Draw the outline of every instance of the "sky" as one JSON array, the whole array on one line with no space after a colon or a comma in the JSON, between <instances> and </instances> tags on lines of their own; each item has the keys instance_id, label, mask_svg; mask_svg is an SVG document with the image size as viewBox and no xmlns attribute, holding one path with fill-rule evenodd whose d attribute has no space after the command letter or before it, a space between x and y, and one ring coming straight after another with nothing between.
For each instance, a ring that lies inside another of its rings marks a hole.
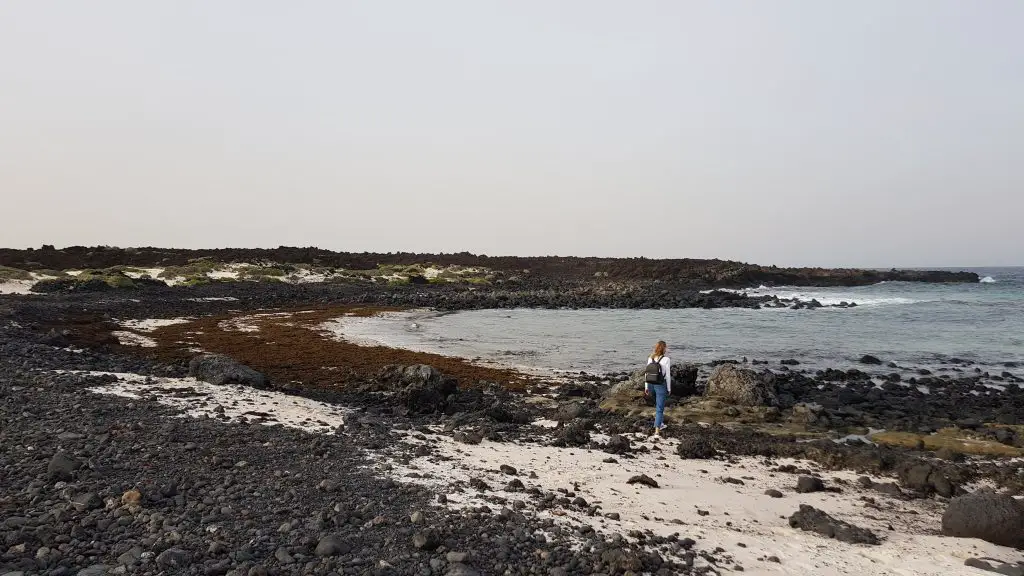
<instances>
[{"instance_id":1,"label":"sky","mask_svg":"<svg viewBox=\"0 0 1024 576\"><path fill-rule=\"evenodd\" d=\"M187 247L315 246L342 251L471 252L492 255L635 256L720 258L790 266L941 266L1024 265L1024 3L1016 0L862 0L854 3L807 0L535 0L113 1L5 0L0 12L0 247L92 245Z\"/></svg>"}]
</instances>

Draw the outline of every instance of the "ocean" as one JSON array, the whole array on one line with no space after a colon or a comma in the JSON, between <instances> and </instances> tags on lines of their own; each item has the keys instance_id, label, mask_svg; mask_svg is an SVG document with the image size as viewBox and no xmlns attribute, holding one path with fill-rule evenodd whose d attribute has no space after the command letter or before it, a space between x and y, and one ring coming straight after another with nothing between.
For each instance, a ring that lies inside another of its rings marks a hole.
<instances>
[{"instance_id":1,"label":"ocean","mask_svg":"<svg viewBox=\"0 0 1024 576\"><path fill-rule=\"evenodd\" d=\"M1024 377L1024 267L1008 268L967 268L984 278L978 284L932 284L896 282L845 288L761 287L745 291L751 295L772 294L787 298L816 299L824 305L856 301L856 308L788 309L541 310L533 309L487 310L446 313L415 311L347 321L340 327L345 337L356 340L499 363L529 369L602 373L633 369L643 363L655 340L666 340L673 361L706 362L731 359L763 360L777 366L782 359L797 359L803 368L865 368L858 360L867 353L907 370L938 369L956 357L994 375L1007 371ZM1019 362L1021 369L1006 365ZM878 370L892 372L884 365Z\"/></svg>"}]
</instances>

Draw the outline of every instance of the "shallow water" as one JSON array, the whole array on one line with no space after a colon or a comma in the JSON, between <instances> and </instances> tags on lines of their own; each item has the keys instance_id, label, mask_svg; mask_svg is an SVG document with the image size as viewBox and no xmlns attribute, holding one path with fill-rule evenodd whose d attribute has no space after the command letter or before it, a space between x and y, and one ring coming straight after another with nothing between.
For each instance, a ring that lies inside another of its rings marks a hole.
<instances>
[{"instance_id":1,"label":"shallow water","mask_svg":"<svg viewBox=\"0 0 1024 576\"><path fill-rule=\"evenodd\" d=\"M809 310L772 309L560 310L487 310L452 313L412 312L355 321L343 326L346 337L431 352L503 362L523 367L600 372L628 369L643 361L655 339L667 340L672 358L701 362L731 358L763 359L777 364L780 359L793 358L810 367L849 367L866 353L908 367L938 367L951 358L961 358L996 374L1004 370L1024 375L1024 368L1005 368L1006 361L1024 364L1024 268L970 269L987 279L977 284L886 283L856 288L758 288L747 292L818 300L822 303L857 302L858 307Z\"/></svg>"}]
</instances>

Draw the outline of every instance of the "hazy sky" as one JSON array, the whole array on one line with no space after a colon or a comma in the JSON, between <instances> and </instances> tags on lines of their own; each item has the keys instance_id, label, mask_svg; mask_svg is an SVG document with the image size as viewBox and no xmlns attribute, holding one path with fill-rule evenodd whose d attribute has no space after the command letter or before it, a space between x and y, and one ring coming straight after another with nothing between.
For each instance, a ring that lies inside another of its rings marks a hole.
<instances>
[{"instance_id":1,"label":"hazy sky","mask_svg":"<svg viewBox=\"0 0 1024 576\"><path fill-rule=\"evenodd\" d=\"M275 1L89 1L5 0L0 9L0 247L92 244L194 247L306 245L349 251L469 251L484 254L713 257L786 265L915 266L1024 264L1024 3L1018 0L698 1L587 0Z\"/></svg>"}]
</instances>

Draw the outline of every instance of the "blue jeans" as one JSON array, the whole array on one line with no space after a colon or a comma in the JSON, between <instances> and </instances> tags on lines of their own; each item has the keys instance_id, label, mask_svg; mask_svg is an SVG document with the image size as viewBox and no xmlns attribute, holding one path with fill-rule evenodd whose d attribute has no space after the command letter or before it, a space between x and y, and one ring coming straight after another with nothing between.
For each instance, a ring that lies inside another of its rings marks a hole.
<instances>
[{"instance_id":1,"label":"blue jeans","mask_svg":"<svg viewBox=\"0 0 1024 576\"><path fill-rule=\"evenodd\" d=\"M651 393L655 395L656 412L655 421L655 429L662 427L664 410L668 394L667 384L652 384L648 386Z\"/></svg>"}]
</instances>

